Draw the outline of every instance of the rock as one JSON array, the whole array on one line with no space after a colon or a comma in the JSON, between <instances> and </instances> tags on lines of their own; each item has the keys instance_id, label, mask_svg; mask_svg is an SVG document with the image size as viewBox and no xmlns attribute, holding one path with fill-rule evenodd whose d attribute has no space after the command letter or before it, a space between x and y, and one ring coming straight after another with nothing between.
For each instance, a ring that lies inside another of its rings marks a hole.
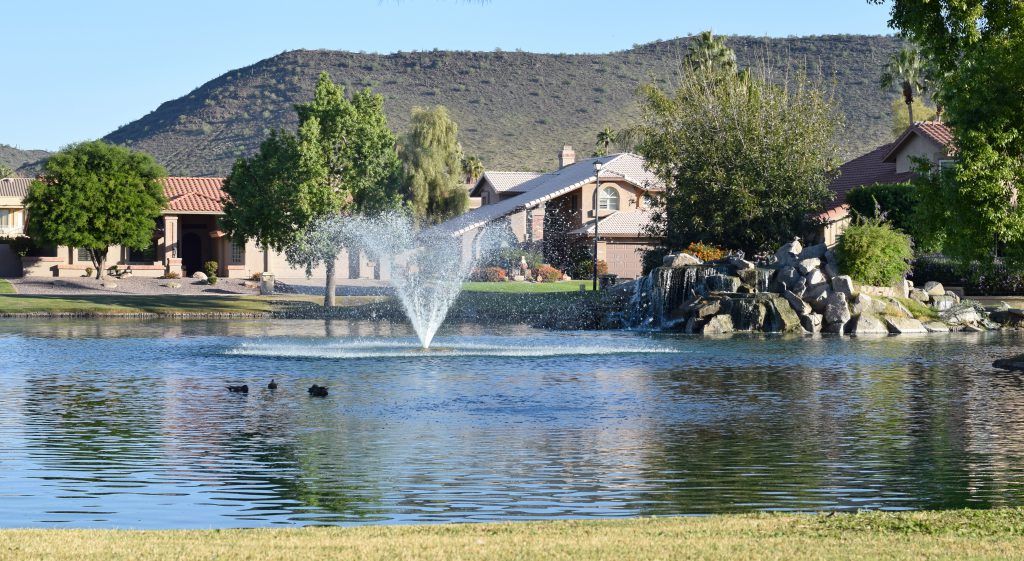
<instances>
[{"instance_id":1,"label":"rock","mask_svg":"<svg viewBox=\"0 0 1024 561\"><path fill-rule=\"evenodd\" d=\"M806 279L801 277L795 284L795 285L789 288L791 292L799 296L801 296L805 293L806 289L807 283Z\"/></svg>"},{"instance_id":2,"label":"rock","mask_svg":"<svg viewBox=\"0 0 1024 561\"><path fill-rule=\"evenodd\" d=\"M803 251L803 247L798 237L792 241L781 246L776 253L776 257L783 255L788 255L795 258Z\"/></svg>"},{"instance_id":3,"label":"rock","mask_svg":"<svg viewBox=\"0 0 1024 561\"><path fill-rule=\"evenodd\" d=\"M204 282L208 281L208 278L206 274L202 272L197 271L190 277L198 281Z\"/></svg>"},{"instance_id":4,"label":"rock","mask_svg":"<svg viewBox=\"0 0 1024 561\"><path fill-rule=\"evenodd\" d=\"M815 271L820 267L821 263L819 259L815 258L807 258L799 261L797 265L797 270L803 275L808 275L811 271Z\"/></svg>"},{"instance_id":5,"label":"rock","mask_svg":"<svg viewBox=\"0 0 1024 561\"><path fill-rule=\"evenodd\" d=\"M932 295L930 304L932 308L940 312L944 312L951 309L958 304L954 299L944 294L937 296Z\"/></svg>"},{"instance_id":6,"label":"rock","mask_svg":"<svg viewBox=\"0 0 1024 561\"><path fill-rule=\"evenodd\" d=\"M756 291L759 280L758 270L754 269L743 269L737 271L737 273L743 286L745 286L755 291Z\"/></svg>"},{"instance_id":7,"label":"rock","mask_svg":"<svg viewBox=\"0 0 1024 561\"><path fill-rule=\"evenodd\" d=\"M829 249L824 253L823 260L827 263L837 265L837 260L835 254L833 250Z\"/></svg>"},{"instance_id":8,"label":"rock","mask_svg":"<svg viewBox=\"0 0 1024 561\"><path fill-rule=\"evenodd\" d=\"M927 292L921 289L914 288L909 291L909 298L917 301L923 303L927 303L930 301L930 297Z\"/></svg>"},{"instance_id":9,"label":"rock","mask_svg":"<svg viewBox=\"0 0 1024 561\"><path fill-rule=\"evenodd\" d=\"M832 277L832 287L835 292L845 294L848 300L853 297L854 286L852 278L846 275Z\"/></svg>"},{"instance_id":10,"label":"rock","mask_svg":"<svg viewBox=\"0 0 1024 561\"><path fill-rule=\"evenodd\" d=\"M825 324L829 326L836 326L834 325L844 326L849 322L852 316L847 301L846 294L839 292L833 292L826 300L823 314ZM844 333L841 329L838 333Z\"/></svg>"},{"instance_id":11,"label":"rock","mask_svg":"<svg viewBox=\"0 0 1024 561\"><path fill-rule=\"evenodd\" d=\"M796 268L791 266L785 266L777 270L775 276L775 280L783 285L787 289L788 289L796 284L798 280L802 278Z\"/></svg>"},{"instance_id":12,"label":"rock","mask_svg":"<svg viewBox=\"0 0 1024 561\"><path fill-rule=\"evenodd\" d=\"M823 242L822 244L818 244L804 248L799 254L799 259L803 260L808 259L817 259L822 260L825 256L827 251L827 247Z\"/></svg>"},{"instance_id":13,"label":"rock","mask_svg":"<svg viewBox=\"0 0 1024 561\"><path fill-rule=\"evenodd\" d=\"M730 256L727 260L728 263L734 267L738 272L742 271L751 270L757 266L752 262L748 261L735 256Z\"/></svg>"},{"instance_id":14,"label":"rock","mask_svg":"<svg viewBox=\"0 0 1024 561\"><path fill-rule=\"evenodd\" d=\"M804 301L811 305L812 309L817 313L824 313L827 304L827 300L832 296L833 292L831 288L826 284L823 284L808 288L802 297Z\"/></svg>"},{"instance_id":15,"label":"rock","mask_svg":"<svg viewBox=\"0 0 1024 561\"><path fill-rule=\"evenodd\" d=\"M663 258L663 266L673 268L679 268L691 265L699 265L703 263L700 259L692 255L685 253L680 253L678 254L672 254L668 255Z\"/></svg>"},{"instance_id":16,"label":"rock","mask_svg":"<svg viewBox=\"0 0 1024 561\"><path fill-rule=\"evenodd\" d=\"M703 327L701 332L705 335L718 335L731 333L733 330L733 324L730 315L718 315L711 318Z\"/></svg>"},{"instance_id":17,"label":"rock","mask_svg":"<svg viewBox=\"0 0 1024 561\"><path fill-rule=\"evenodd\" d=\"M718 315L721 311L721 300L704 300L697 303L693 308L693 316L700 320L703 320Z\"/></svg>"},{"instance_id":18,"label":"rock","mask_svg":"<svg viewBox=\"0 0 1024 561\"><path fill-rule=\"evenodd\" d=\"M854 335L883 334L888 334L889 330L885 323L877 316L870 312L864 312L854 318L847 327L847 333Z\"/></svg>"},{"instance_id":19,"label":"rock","mask_svg":"<svg viewBox=\"0 0 1024 561\"><path fill-rule=\"evenodd\" d=\"M118 286L116 282L110 281L106 281L101 284L102 288L111 289L116 289Z\"/></svg>"},{"instance_id":20,"label":"rock","mask_svg":"<svg viewBox=\"0 0 1024 561\"><path fill-rule=\"evenodd\" d=\"M794 312L801 315L808 315L814 312L812 307L801 299L801 298L794 293L789 291L783 291L782 296L788 303Z\"/></svg>"},{"instance_id":21,"label":"rock","mask_svg":"<svg viewBox=\"0 0 1024 561\"><path fill-rule=\"evenodd\" d=\"M977 333L986 331L986 329L980 326L972 324L967 324L960 327L960 331L964 332Z\"/></svg>"},{"instance_id":22,"label":"rock","mask_svg":"<svg viewBox=\"0 0 1024 561\"><path fill-rule=\"evenodd\" d=\"M893 299L888 301L885 309L883 313L889 316L914 319L914 316L907 307L898 300Z\"/></svg>"},{"instance_id":23,"label":"rock","mask_svg":"<svg viewBox=\"0 0 1024 561\"><path fill-rule=\"evenodd\" d=\"M182 287L181 283L177 282L169 282L163 285L164 286L171 289L177 289Z\"/></svg>"},{"instance_id":24,"label":"rock","mask_svg":"<svg viewBox=\"0 0 1024 561\"><path fill-rule=\"evenodd\" d=\"M691 317L687 322L685 327L684 332L688 334L696 334L700 333L703 328L703 323L695 317Z\"/></svg>"},{"instance_id":25,"label":"rock","mask_svg":"<svg viewBox=\"0 0 1024 561\"><path fill-rule=\"evenodd\" d=\"M805 278L808 286L810 287L821 284L824 284L828 282L824 274L818 269L814 269L809 271Z\"/></svg>"},{"instance_id":26,"label":"rock","mask_svg":"<svg viewBox=\"0 0 1024 561\"><path fill-rule=\"evenodd\" d=\"M967 304L960 304L951 307L939 314L941 319L946 323L955 326L976 323L981 321L982 317L978 310L973 305Z\"/></svg>"},{"instance_id":27,"label":"rock","mask_svg":"<svg viewBox=\"0 0 1024 561\"><path fill-rule=\"evenodd\" d=\"M872 313L878 311L877 305L874 299L862 291L858 296L851 301L851 310L854 315L858 315L865 312Z\"/></svg>"},{"instance_id":28,"label":"rock","mask_svg":"<svg viewBox=\"0 0 1024 561\"><path fill-rule=\"evenodd\" d=\"M736 293L741 283L740 278L726 275L711 275L705 278L704 286L707 292L713 292Z\"/></svg>"},{"instance_id":29,"label":"rock","mask_svg":"<svg viewBox=\"0 0 1024 561\"><path fill-rule=\"evenodd\" d=\"M941 283L934 281L930 281L924 284L924 291L928 293L931 296L942 296L946 294L945 289Z\"/></svg>"},{"instance_id":30,"label":"rock","mask_svg":"<svg viewBox=\"0 0 1024 561\"><path fill-rule=\"evenodd\" d=\"M526 281L526 279L525 275L514 275L513 280L518 282L522 282Z\"/></svg>"},{"instance_id":31,"label":"rock","mask_svg":"<svg viewBox=\"0 0 1024 561\"><path fill-rule=\"evenodd\" d=\"M822 273L826 276L827 279L831 280L840 275L837 266L832 263L825 263L821 268Z\"/></svg>"},{"instance_id":32,"label":"rock","mask_svg":"<svg viewBox=\"0 0 1024 561\"><path fill-rule=\"evenodd\" d=\"M993 367L1005 370L1016 371L1024 371L1024 355L1019 355L1013 357L995 360L992 364Z\"/></svg>"},{"instance_id":33,"label":"rock","mask_svg":"<svg viewBox=\"0 0 1024 561\"><path fill-rule=\"evenodd\" d=\"M926 330L931 333L936 333L943 332L947 333L950 332L950 327L942 322L935 321L931 321L924 324Z\"/></svg>"},{"instance_id":34,"label":"rock","mask_svg":"<svg viewBox=\"0 0 1024 561\"><path fill-rule=\"evenodd\" d=\"M1010 308L1003 303L1000 307L994 311L990 313L990 319L1005 327L1014 328L1020 328L1024 327L1024 310Z\"/></svg>"},{"instance_id":35,"label":"rock","mask_svg":"<svg viewBox=\"0 0 1024 561\"><path fill-rule=\"evenodd\" d=\"M563 281L571 281L572 279L570 275L566 274L563 273L562 280Z\"/></svg>"},{"instance_id":36,"label":"rock","mask_svg":"<svg viewBox=\"0 0 1024 561\"><path fill-rule=\"evenodd\" d=\"M821 314L813 313L800 316L801 323L805 331L809 333L818 333L822 330L823 317Z\"/></svg>"},{"instance_id":37,"label":"rock","mask_svg":"<svg viewBox=\"0 0 1024 561\"><path fill-rule=\"evenodd\" d=\"M768 312L764 303L753 298L744 298L732 301L730 313L731 315L733 329L737 331L759 331L764 328L768 314Z\"/></svg>"},{"instance_id":38,"label":"rock","mask_svg":"<svg viewBox=\"0 0 1024 561\"><path fill-rule=\"evenodd\" d=\"M961 302L961 299L957 294L950 290L945 291L945 296L952 298L954 302L959 303Z\"/></svg>"},{"instance_id":39,"label":"rock","mask_svg":"<svg viewBox=\"0 0 1024 561\"><path fill-rule=\"evenodd\" d=\"M774 294L765 295L771 304L768 308L769 313L765 325L765 330L771 332L791 333L794 332L804 332L799 315L792 309L787 299L782 296Z\"/></svg>"},{"instance_id":40,"label":"rock","mask_svg":"<svg viewBox=\"0 0 1024 561\"><path fill-rule=\"evenodd\" d=\"M884 319L890 333L896 334L927 333L928 331L920 321L912 318L901 318L886 316Z\"/></svg>"}]
</instances>

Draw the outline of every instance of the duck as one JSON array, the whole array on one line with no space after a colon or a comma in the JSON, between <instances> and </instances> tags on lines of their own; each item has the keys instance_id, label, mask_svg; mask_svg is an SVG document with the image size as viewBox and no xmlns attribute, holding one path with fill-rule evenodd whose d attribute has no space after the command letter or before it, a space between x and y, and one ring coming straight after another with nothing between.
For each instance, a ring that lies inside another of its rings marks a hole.
<instances>
[{"instance_id":1,"label":"duck","mask_svg":"<svg viewBox=\"0 0 1024 561\"><path fill-rule=\"evenodd\" d=\"M308 393L312 396L317 397L326 397L328 394L328 388L324 386L320 386L316 384L314 384L308 389Z\"/></svg>"},{"instance_id":2,"label":"duck","mask_svg":"<svg viewBox=\"0 0 1024 561\"><path fill-rule=\"evenodd\" d=\"M239 386L233 385L226 386L229 392L240 393L248 393L249 389L247 383Z\"/></svg>"},{"instance_id":3,"label":"duck","mask_svg":"<svg viewBox=\"0 0 1024 561\"><path fill-rule=\"evenodd\" d=\"M278 387L278 385L274 379L272 379L268 385L268 389L272 390L276 390Z\"/></svg>"}]
</instances>

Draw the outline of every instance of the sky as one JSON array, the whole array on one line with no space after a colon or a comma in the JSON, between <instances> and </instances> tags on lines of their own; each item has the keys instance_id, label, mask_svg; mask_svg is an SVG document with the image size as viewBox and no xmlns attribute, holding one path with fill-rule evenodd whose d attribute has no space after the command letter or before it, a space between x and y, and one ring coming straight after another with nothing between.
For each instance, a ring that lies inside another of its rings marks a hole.
<instances>
[{"instance_id":1,"label":"sky","mask_svg":"<svg viewBox=\"0 0 1024 561\"><path fill-rule=\"evenodd\" d=\"M652 41L690 35L709 29L717 34L783 37L798 35L851 34L887 34L888 8L859 0L549 0L244 0L131 0L35 0L4 3L4 86L0 88L0 142L21 148L55 150L68 143L97 138L156 109L159 104L181 96L228 71L294 49L329 49L378 53L438 49L492 51L496 49L552 53L599 53L622 50Z\"/></svg>"}]
</instances>

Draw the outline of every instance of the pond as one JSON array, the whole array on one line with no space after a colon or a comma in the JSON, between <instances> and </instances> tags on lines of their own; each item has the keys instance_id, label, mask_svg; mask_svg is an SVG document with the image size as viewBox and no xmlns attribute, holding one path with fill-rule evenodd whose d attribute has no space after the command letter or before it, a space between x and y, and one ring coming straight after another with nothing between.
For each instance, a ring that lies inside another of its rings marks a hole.
<instances>
[{"instance_id":1,"label":"pond","mask_svg":"<svg viewBox=\"0 0 1024 561\"><path fill-rule=\"evenodd\" d=\"M0 320L0 526L190 528L319 524L419 523L700 514L768 510L927 509L1024 505L1024 385L1020 377L991 369L991 360L1016 352L1024 337L1011 333L856 338L742 337L715 339L623 332L550 332L521 327L454 326L441 330L432 353L417 351L414 335L404 326L353 322ZM330 387L326 398L309 397L306 388L315 383ZM228 393L226 385L246 383L249 394ZM265 388L272 377L281 385L275 391Z\"/></svg>"}]
</instances>

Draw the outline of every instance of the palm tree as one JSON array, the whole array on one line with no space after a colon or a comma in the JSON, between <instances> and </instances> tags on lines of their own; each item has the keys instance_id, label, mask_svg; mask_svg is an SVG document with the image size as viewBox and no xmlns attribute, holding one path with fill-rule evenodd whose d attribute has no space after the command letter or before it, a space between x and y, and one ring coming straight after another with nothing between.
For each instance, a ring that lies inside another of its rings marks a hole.
<instances>
[{"instance_id":1,"label":"palm tree","mask_svg":"<svg viewBox=\"0 0 1024 561\"><path fill-rule=\"evenodd\" d=\"M882 75L880 84L883 90L891 90L895 85L900 88L905 102L908 108L909 121L912 126L915 122L913 116L913 104L916 94L922 94L927 91L928 85L925 62L917 49L909 49L905 48L892 55Z\"/></svg>"},{"instance_id":2,"label":"palm tree","mask_svg":"<svg viewBox=\"0 0 1024 561\"><path fill-rule=\"evenodd\" d=\"M715 69L727 71L737 71L737 64L735 52L727 46L723 38L713 36L712 31L704 31L691 39L685 61L693 69Z\"/></svg>"},{"instance_id":3,"label":"palm tree","mask_svg":"<svg viewBox=\"0 0 1024 561\"><path fill-rule=\"evenodd\" d=\"M485 171L482 161L476 156L472 156L463 159L462 167L467 179L467 183L474 183Z\"/></svg>"},{"instance_id":4,"label":"palm tree","mask_svg":"<svg viewBox=\"0 0 1024 561\"><path fill-rule=\"evenodd\" d=\"M602 131L598 132L597 137L597 154L595 155L602 156L607 155L610 144L616 141L616 133L611 128L606 126Z\"/></svg>"}]
</instances>

